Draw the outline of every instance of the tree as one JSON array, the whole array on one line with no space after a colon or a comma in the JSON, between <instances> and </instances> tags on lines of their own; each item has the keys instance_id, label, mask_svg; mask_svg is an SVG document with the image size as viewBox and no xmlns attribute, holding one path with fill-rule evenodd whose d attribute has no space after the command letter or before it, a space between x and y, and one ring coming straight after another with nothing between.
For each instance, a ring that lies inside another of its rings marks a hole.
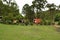
<instances>
[{"instance_id":1,"label":"tree","mask_svg":"<svg viewBox=\"0 0 60 40\"><path fill-rule=\"evenodd\" d=\"M2 0L0 0L0 16L2 15L2 11L3 7L2 9L3 5Z\"/></svg>"},{"instance_id":2,"label":"tree","mask_svg":"<svg viewBox=\"0 0 60 40\"><path fill-rule=\"evenodd\" d=\"M12 3L12 0L7 0L9 1L6 0L2 1L8 3L3 5L6 5L4 6L5 10L5 12L8 12L5 14L9 15L10 12L14 17L18 15L19 15L19 10L17 4L13 1ZM7 6L7 4L8 4L8 5Z\"/></svg>"},{"instance_id":3,"label":"tree","mask_svg":"<svg viewBox=\"0 0 60 40\"><path fill-rule=\"evenodd\" d=\"M13 20L13 19L17 19L17 16L20 15L18 6L14 0L2 0L0 2L1 5L0 5L0 10L2 11L0 12L1 14L0 15L3 16L3 20L7 21L6 20ZM4 3L4 2L6 2ZM5 3L7 3L5 4Z\"/></svg>"},{"instance_id":4,"label":"tree","mask_svg":"<svg viewBox=\"0 0 60 40\"><path fill-rule=\"evenodd\" d=\"M60 4L58 7L58 10L60 10Z\"/></svg>"},{"instance_id":5,"label":"tree","mask_svg":"<svg viewBox=\"0 0 60 40\"><path fill-rule=\"evenodd\" d=\"M34 7L32 6L27 5L29 4L25 4L23 7L23 14L25 14L25 18L29 20L31 23L33 21L34 17L34 12L32 8Z\"/></svg>"},{"instance_id":6,"label":"tree","mask_svg":"<svg viewBox=\"0 0 60 40\"><path fill-rule=\"evenodd\" d=\"M50 17L51 23L54 23L56 12L55 13L56 9L56 6L53 2L52 4L48 4L45 6L49 9L50 13Z\"/></svg>"},{"instance_id":7,"label":"tree","mask_svg":"<svg viewBox=\"0 0 60 40\"><path fill-rule=\"evenodd\" d=\"M36 12L36 17L37 17L41 16L39 15L42 10L47 2L46 0L35 0L32 2L35 10L35 7L37 9Z\"/></svg>"}]
</instances>

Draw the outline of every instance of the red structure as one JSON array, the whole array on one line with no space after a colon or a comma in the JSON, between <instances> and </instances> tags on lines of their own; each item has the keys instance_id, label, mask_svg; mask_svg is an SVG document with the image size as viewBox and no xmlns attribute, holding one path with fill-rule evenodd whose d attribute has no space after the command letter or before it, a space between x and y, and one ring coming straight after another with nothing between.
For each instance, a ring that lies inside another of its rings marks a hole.
<instances>
[{"instance_id":1,"label":"red structure","mask_svg":"<svg viewBox=\"0 0 60 40\"><path fill-rule=\"evenodd\" d=\"M41 19L37 18L35 20L34 18L34 23L37 24L41 23Z\"/></svg>"}]
</instances>

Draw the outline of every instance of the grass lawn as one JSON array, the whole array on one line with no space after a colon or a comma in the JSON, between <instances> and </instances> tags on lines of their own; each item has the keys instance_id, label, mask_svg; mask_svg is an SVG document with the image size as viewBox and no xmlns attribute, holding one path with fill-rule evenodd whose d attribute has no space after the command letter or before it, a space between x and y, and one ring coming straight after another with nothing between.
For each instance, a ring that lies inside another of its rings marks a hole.
<instances>
[{"instance_id":1,"label":"grass lawn","mask_svg":"<svg viewBox=\"0 0 60 40\"><path fill-rule=\"evenodd\" d=\"M12 25L0 24L0 40L60 40L60 32L57 32L55 27L51 26L44 26L36 25L30 26L32 25L27 26L17 25Z\"/></svg>"}]
</instances>

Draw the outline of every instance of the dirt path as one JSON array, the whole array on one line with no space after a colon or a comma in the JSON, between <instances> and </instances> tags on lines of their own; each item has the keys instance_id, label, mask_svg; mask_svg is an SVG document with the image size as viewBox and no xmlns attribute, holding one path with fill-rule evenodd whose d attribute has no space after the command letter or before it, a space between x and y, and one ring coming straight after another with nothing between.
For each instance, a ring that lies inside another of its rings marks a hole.
<instances>
[{"instance_id":1,"label":"dirt path","mask_svg":"<svg viewBox=\"0 0 60 40\"><path fill-rule=\"evenodd\" d=\"M60 25L54 25L55 28L56 26L56 31L59 32L60 32Z\"/></svg>"},{"instance_id":2,"label":"dirt path","mask_svg":"<svg viewBox=\"0 0 60 40\"><path fill-rule=\"evenodd\" d=\"M54 27L60 27L60 25L54 25Z\"/></svg>"}]
</instances>

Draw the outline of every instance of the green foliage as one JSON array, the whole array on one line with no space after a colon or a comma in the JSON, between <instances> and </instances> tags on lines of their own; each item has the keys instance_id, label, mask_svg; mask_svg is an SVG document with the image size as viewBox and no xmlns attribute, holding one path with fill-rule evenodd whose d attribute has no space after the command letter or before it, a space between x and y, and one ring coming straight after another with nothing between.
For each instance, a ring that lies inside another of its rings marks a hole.
<instances>
[{"instance_id":1,"label":"green foliage","mask_svg":"<svg viewBox=\"0 0 60 40\"><path fill-rule=\"evenodd\" d=\"M29 4L26 4L23 6L23 9L22 12L23 12L23 14L25 14L25 18L29 20L29 22L33 22L33 20L36 17L40 18L40 16L43 16L43 15L41 15L41 12L42 12L42 8L44 8L44 7L47 2L46 0L35 0L32 2L32 5L30 7ZM37 10L35 14L35 7ZM42 18L42 17L41 17Z\"/></svg>"},{"instance_id":2,"label":"green foliage","mask_svg":"<svg viewBox=\"0 0 60 40\"><path fill-rule=\"evenodd\" d=\"M31 10L31 6L30 6L27 4L26 3L23 7L23 14L25 14L25 18L29 20L31 23L33 20L34 16L34 12L35 11Z\"/></svg>"},{"instance_id":3,"label":"green foliage","mask_svg":"<svg viewBox=\"0 0 60 40\"><path fill-rule=\"evenodd\" d=\"M42 20L40 24L43 25L51 25L51 21L49 20Z\"/></svg>"},{"instance_id":4,"label":"green foliage","mask_svg":"<svg viewBox=\"0 0 60 40\"><path fill-rule=\"evenodd\" d=\"M56 6L53 2L52 4L48 4L45 6L49 9L50 13L49 12L50 16L49 14L51 22L52 23L54 23L56 12Z\"/></svg>"},{"instance_id":5,"label":"green foliage","mask_svg":"<svg viewBox=\"0 0 60 40\"><path fill-rule=\"evenodd\" d=\"M19 19L24 18L22 15L17 15L15 18L19 20Z\"/></svg>"},{"instance_id":6,"label":"green foliage","mask_svg":"<svg viewBox=\"0 0 60 40\"><path fill-rule=\"evenodd\" d=\"M36 18L41 18L42 20L41 24L48 25L54 23L55 21L59 21L60 19L60 5L58 6L57 7L54 3L50 4L45 0L34 0L32 1L32 5L31 6L28 4L26 4L23 6L22 13L24 16L24 17L19 13L19 9L17 4L16 4L15 0L2 0L4 1L0 0L0 16L3 16L2 20L4 24L5 23L11 23L9 22L14 23L11 21L16 20L23 19L27 19L26 20L25 24L33 24L33 20ZM49 9L46 11L41 10L45 8L46 7ZM4 4L5 1L6 4ZM46 3L47 3L47 4L46 5ZM57 8L57 9L56 10L56 8ZM36 9L36 10L35 11L35 9ZM27 20L28 20L28 21L27 22ZM0 22L1 22L1 21L0 20Z\"/></svg>"},{"instance_id":7,"label":"green foliage","mask_svg":"<svg viewBox=\"0 0 60 40\"><path fill-rule=\"evenodd\" d=\"M32 2L34 9L36 9L35 17L39 18L41 15L40 15L42 11L43 8L44 10L44 7L47 2L46 0L35 0ZM34 10L34 12L35 12L35 11Z\"/></svg>"},{"instance_id":8,"label":"green foliage","mask_svg":"<svg viewBox=\"0 0 60 40\"><path fill-rule=\"evenodd\" d=\"M22 18L22 16L20 15L18 7L15 1L13 0L2 0L4 1L1 0L0 3L0 16L4 16L3 17L2 21L3 19L3 23L10 23L11 22L12 24L12 20ZM4 4L5 1L6 4ZM12 1L13 1L13 2L12 3Z\"/></svg>"},{"instance_id":9,"label":"green foliage","mask_svg":"<svg viewBox=\"0 0 60 40\"><path fill-rule=\"evenodd\" d=\"M60 25L60 19L58 22L58 25Z\"/></svg>"},{"instance_id":10,"label":"green foliage","mask_svg":"<svg viewBox=\"0 0 60 40\"><path fill-rule=\"evenodd\" d=\"M55 16L55 21L59 21L60 19L60 13L57 13L56 18Z\"/></svg>"}]
</instances>

